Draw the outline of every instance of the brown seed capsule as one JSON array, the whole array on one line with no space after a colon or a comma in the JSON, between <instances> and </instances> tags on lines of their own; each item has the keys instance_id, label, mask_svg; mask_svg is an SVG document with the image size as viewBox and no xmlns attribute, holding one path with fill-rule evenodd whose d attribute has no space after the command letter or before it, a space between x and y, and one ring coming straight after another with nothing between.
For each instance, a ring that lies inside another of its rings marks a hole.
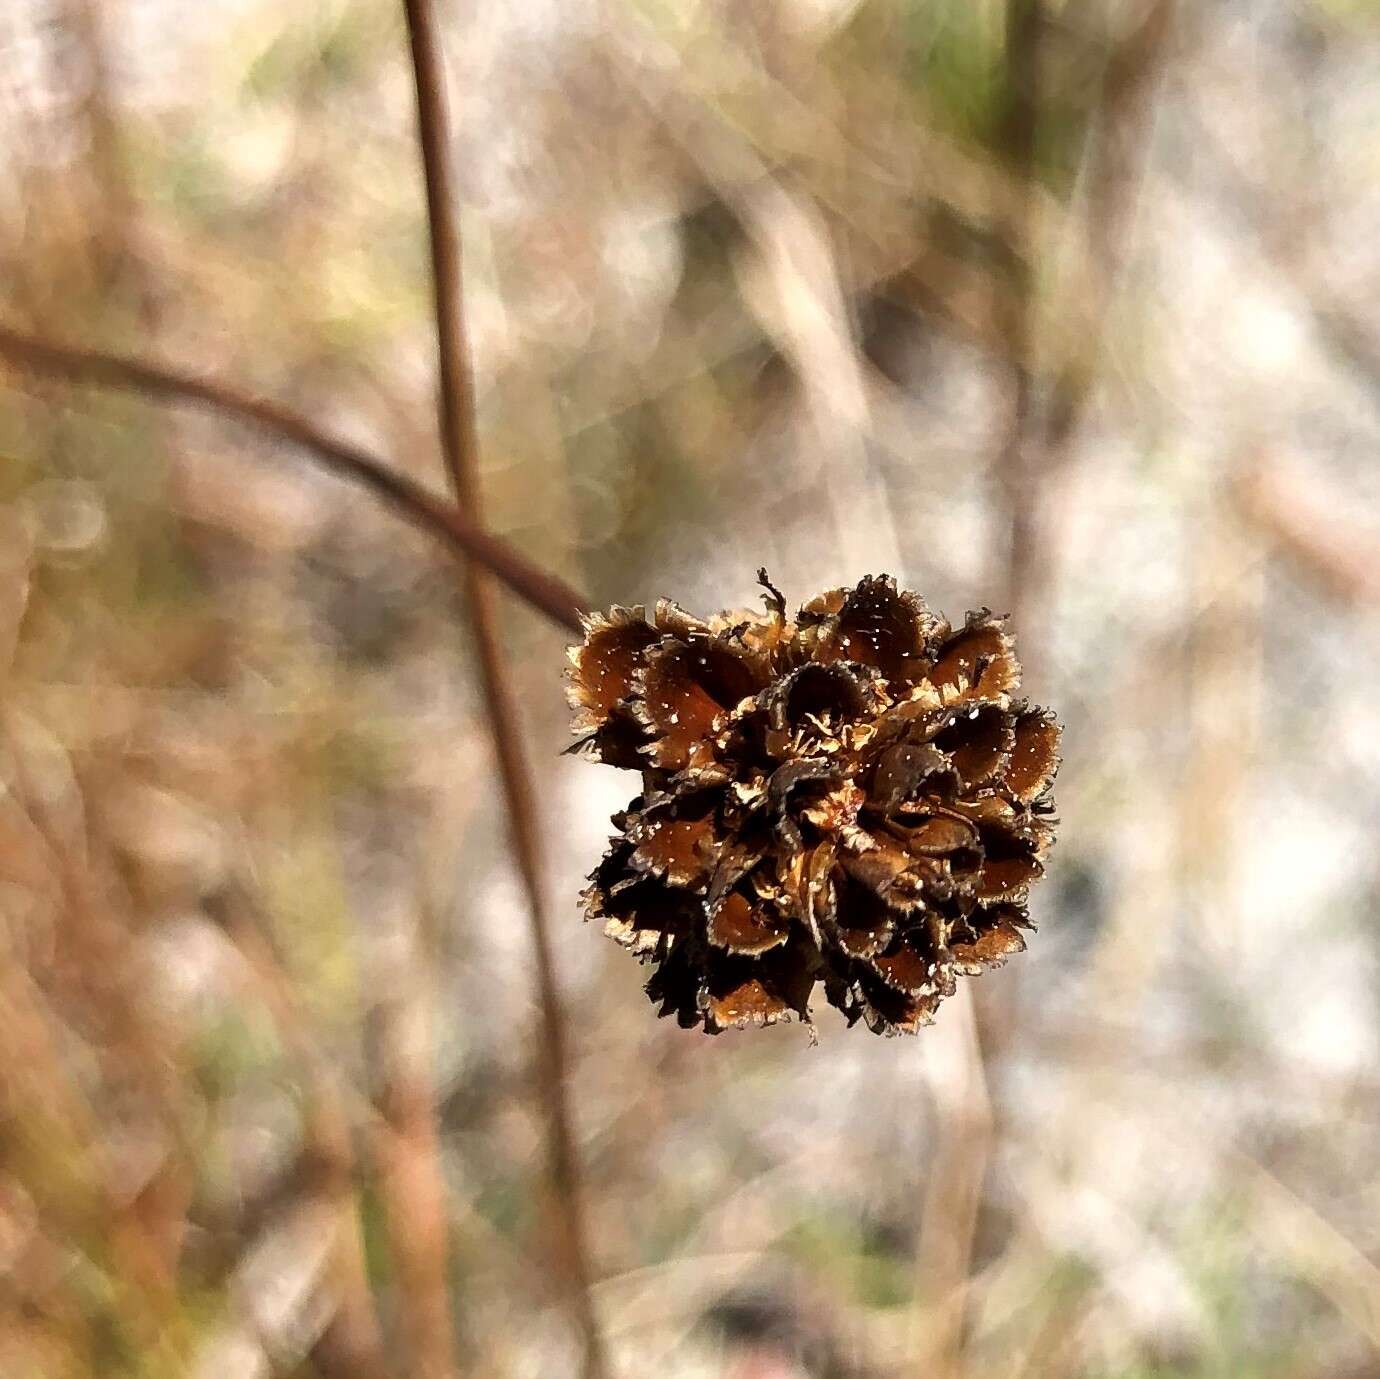
<instances>
[{"instance_id":1,"label":"brown seed capsule","mask_svg":"<svg viewBox=\"0 0 1380 1379\"><path fill-rule=\"evenodd\" d=\"M581 748L607 763L642 771L642 793L613 821L619 830L583 897L589 915L604 919L607 933L656 968L646 990L662 1014L710 1031L809 1017L815 985L848 1017L882 1033L913 1032L929 1021L960 975L974 975L1024 948L1029 889L1041 876L1057 825L1049 792L1058 763L1059 727L1049 712L1012 700L1021 672L1002 619L978 611L957 630L885 575L821 595L788 619L784 600L759 570L768 611L697 619L663 599L649 620L642 608L618 608L587 618L585 641L570 651L570 696Z\"/></svg>"}]
</instances>

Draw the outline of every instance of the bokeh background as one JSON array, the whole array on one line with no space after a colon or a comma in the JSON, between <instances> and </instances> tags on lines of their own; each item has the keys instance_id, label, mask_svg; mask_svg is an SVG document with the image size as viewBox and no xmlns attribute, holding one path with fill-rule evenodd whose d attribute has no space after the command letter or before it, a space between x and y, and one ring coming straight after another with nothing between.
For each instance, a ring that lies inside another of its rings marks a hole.
<instances>
[{"instance_id":1,"label":"bokeh background","mask_svg":"<svg viewBox=\"0 0 1380 1379\"><path fill-rule=\"evenodd\" d=\"M601 604L672 597L698 612L756 603L759 564L792 600L887 570L952 617L982 605L1013 614L1032 694L1065 722L1061 836L1028 954L970 984L917 1039L881 1040L821 1012L816 1045L798 1025L710 1039L652 1018L636 964L581 919L576 896L632 780L562 753L564 634L505 592L497 600L542 826L578 1177L551 1172L547 1026L454 559L355 486L225 420L0 364L0 1366L6 1376L541 1377L581 1373L593 1315L611 1377L810 1379L1380 1376L1380 708L1380 10L1362 0L481 0L441 4L489 525ZM435 417L435 334L407 30L392 0L11 0L0 13L0 322L29 336L158 359L279 400L443 493ZM568 1247L572 1194L586 1213L587 1268Z\"/></svg>"}]
</instances>

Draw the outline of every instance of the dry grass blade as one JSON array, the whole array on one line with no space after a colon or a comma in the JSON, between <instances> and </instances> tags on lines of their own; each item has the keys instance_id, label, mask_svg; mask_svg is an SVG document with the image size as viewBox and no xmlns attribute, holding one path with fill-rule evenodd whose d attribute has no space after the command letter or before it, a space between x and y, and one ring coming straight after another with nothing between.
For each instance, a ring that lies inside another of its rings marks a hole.
<instances>
[{"instance_id":1,"label":"dry grass blade","mask_svg":"<svg viewBox=\"0 0 1380 1379\"><path fill-rule=\"evenodd\" d=\"M1380 1269L1362 1250L1259 1162L1247 1155L1233 1154L1249 1189L1255 1209L1249 1217L1262 1246L1270 1256L1280 1258L1328 1299L1380 1353Z\"/></svg>"},{"instance_id":2,"label":"dry grass blade","mask_svg":"<svg viewBox=\"0 0 1380 1379\"><path fill-rule=\"evenodd\" d=\"M917 1289L924 1306L918 1313L917 1353L926 1358L917 1372L952 1379L964 1374L963 1319L976 1225L993 1139L993 1119L971 990L965 985L951 1004L950 1020L936 1025L924 1050L939 1137L929 1164L917 1252Z\"/></svg>"},{"instance_id":3,"label":"dry grass blade","mask_svg":"<svg viewBox=\"0 0 1380 1379\"><path fill-rule=\"evenodd\" d=\"M14 512L0 509L0 685L4 684L10 668L27 604L31 571L31 541Z\"/></svg>"},{"instance_id":4,"label":"dry grass blade","mask_svg":"<svg viewBox=\"0 0 1380 1379\"><path fill-rule=\"evenodd\" d=\"M1275 548L1332 596L1344 603L1363 605L1380 601L1380 562L1369 539L1338 513L1346 500L1339 494L1331 504L1318 501L1318 483L1302 474L1292 474L1279 464L1261 461L1235 478L1232 494L1238 512L1261 532Z\"/></svg>"},{"instance_id":5,"label":"dry grass blade","mask_svg":"<svg viewBox=\"0 0 1380 1379\"><path fill-rule=\"evenodd\" d=\"M247 976L270 1011L277 1028L301 1066L305 1086L304 1153L314 1169L308 1182L335 1219L328 1273L334 1311L321 1341L329 1350L329 1363L322 1368L345 1379L381 1379L393 1372L386 1359L382 1335L367 1274L354 1182L356 1169L347 1094L318 1049L289 980L246 895L233 887L221 903L219 918L245 963Z\"/></svg>"},{"instance_id":6,"label":"dry grass blade","mask_svg":"<svg viewBox=\"0 0 1380 1379\"><path fill-rule=\"evenodd\" d=\"M379 1102L385 1126L380 1127L375 1146L390 1247L398 1272L400 1311L405 1320L404 1329L418 1379L447 1379L456 1373L449 1281L447 1191L441 1163L441 1147L432 1076L431 993L424 974L428 970L416 926L409 925L398 946L395 971L379 974L385 993L375 1006L380 1084Z\"/></svg>"}]
</instances>

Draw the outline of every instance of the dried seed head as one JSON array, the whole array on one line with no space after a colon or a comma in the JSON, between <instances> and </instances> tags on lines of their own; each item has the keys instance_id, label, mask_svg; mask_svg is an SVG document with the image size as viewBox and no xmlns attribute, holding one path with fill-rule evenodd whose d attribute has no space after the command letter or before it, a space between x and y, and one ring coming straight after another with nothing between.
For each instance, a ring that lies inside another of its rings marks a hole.
<instances>
[{"instance_id":1,"label":"dried seed head","mask_svg":"<svg viewBox=\"0 0 1380 1379\"><path fill-rule=\"evenodd\" d=\"M1021 674L1004 621L982 610L957 630L885 575L819 596L789 619L783 597L760 570L766 613L722 614L703 622L663 599L649 620L642 608L615 608L587 619L584 644L572 649L569 692L580 748L613 765L642 771L643 791L614 821L619 830L584 896L588 914L604 919L607 933L656 968L646 990L661 1012L710 1031L809 1017L816 983L852 1023L861 1017L876 1033L912 1032L929 1021L959 975L974 975L1023 949L1029 889L1040 876L1056 830L1050 788L1058 765L1059 726L1048 712L1011 699Z\"/></svg>"}]
</instances>

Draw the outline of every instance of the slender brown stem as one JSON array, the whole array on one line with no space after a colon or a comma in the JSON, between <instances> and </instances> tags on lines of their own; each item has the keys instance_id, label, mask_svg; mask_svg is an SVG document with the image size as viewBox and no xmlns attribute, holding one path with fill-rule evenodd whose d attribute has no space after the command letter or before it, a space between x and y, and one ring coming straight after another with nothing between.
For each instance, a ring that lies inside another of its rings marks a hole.
<instances>
[{"instance_id":1,"label":"slender brown stem","mask_svg":"<svg viewBox=\"0 0 1380 1379\"><path fill-rule=\"evenodd\" d=\"M1124 259L1128 225L1141 185L1153 116L1153 98L1174 31L1176 0L1150 0L1139 22L1109 56L1095 115L1095 129L1088 166L1086 300L1069 354L1047 386L1043 406L1037 407L1033 350L1037 130L1038 126L1041 0L1008 0L1008 100L1003 143L1022 191L1008 229L1017 262L1026 266L1007 295L1007 347L1014 373L1010 428L999 469L1009 510L1004 602L1019 630L1039 604L1045 543L1040 530L1042 487L1068 458L1071 442L1090 401L1116 280Z\"/></svg>"},{"instance_id":2,"label":"slender brown stem","mask_svg":"<svg viewBox=\"0 0 1380 1379\"><path fill-rule=\"evenodd\" d=\"M1003 607L1020 631L1029 612L1040 547L1037 513L1040 485L1034 364L1038 246L1037 130L1041 46L1045 19L1043 0L1005 0L1005 103L999 135L1014 183L1001 213L1011 268L993 283L1000 295L993 307L1011 373L1006 427L995 467L1007 529L1004 569L997 572ZM959 1042L945 1072L951 1086L931 1074L939 1125L917 1250L919 1291L931 1300L922 1371L946 1379L960 1379L971 1370L964 1331L964 1298L973 1263L972 1253L993 1149L1000 1136L1001 1108L989 1092L987 1066L994 1066L1012 1019L1009 994L986 991L962 993L962 1026L948 1035Z\"/></svg>"},{"instance_id":3,"label":"slender brown stem","mask_svg":"<svg viewBox=\"0 0 1380 1379\"><path fill-rule=\"evenodd\" d=\"M580 1169L567 1094L566 1024L552 950L537 811L506 663L498 637L490 582L477 564L466 564L466 590L487 710L503 782L514 852L529 906L542 1020L538 1068L549 1124L550 1172L560 1213L565 1260L571 1276L572 1306L584 1338L586 1379L601 1379L608 1373L602 1336L594 1308ZM450 173L450 143L439 38L429 0L404 0L416 87L419 133L426 187L436 311L442 448L457 498L473 520L480 521L479 450L471 367L464 317L461 242Z\"/></svg>"},{"instance_id":4,"label":"slender brown stem","mask_svg":"<svg viewBox=\"0 0 1380 1379\"><path fill-rule=\"evenodd\" d=\"M1117 279L1126 260L1128 233L1143 181L1154 118L1153 102L1174 30L1177 0L1150 0L1140 21L1110 54L1102 80L1087 163L1085 223L1088 249L1082 315L1069 353L1050 388L1043 431L1041 463L1046 474L1061 466L1092 396Z\"/></svg>"},{"instance_id":5,"label":"slender brown stem","mask_svg":"<svg viewBox=\"0 0 1380 1379\"><path fill-rule=\"evenodd\" d=\"M999 135L1011 180L998 212L1009 252L1007 273L994 276L994 319L1001 335L1010 376L1005 425L994 467L998 506L1005 533L1005 544L995 555L991 576L1000 611L1008 614L1018 635L1029 631L1043 545L1039 525L1043 456L1037 416L1038 394L1035 367L1039 208L1037 177L1040 54L1045 26L1044 0L1005 0L1005 93ZM982 1051L990 1067L1003 1047L1011 1012L1008 998L981 987L977 996ZM1027 642L1026 671L1032 666Z\"/></svg>"},{"instance_id":6,"label":"slender brown stem","mask_svg":"<svg viewBox=\"0 0 1380 1379\"><path fill-rule=\"evenodd\" d=\"M589 605L576 591L482 528L474 516L437 497L358 446L327 434L306 418L277 403L244 393L232 386L156 363L92 350L62 346L0 326L0 357L35 374L136 393L160 401L197 403L306 452L331 471L368 488L414 526L443 542L453 551L483 566L526 602L565 630L581 633L580 615Z\"/></svg>"},{"instance_id":7,"label":"slender brown stem","mask_svg":"<svg viewBox=\"0 0 1380 1379\"><path fill-rule=\"evenodd\" d=\"M1013 268L998 311L1012 373L1007 430L998 462L998 476L1006 503L1008 534L1003 611L1009 613L1018 628L1022 625L1038 542L1034 523L1038 484L1031 441L1034 396L1031 358L1034 326L1036 257L1036 172L1039 60L1043 15L1041 0L1006 0L1006 101L1000 138L1016 181L1015 201L1006 218L1005 230L1012 253Z\"/></svg>"}]
</instances>

